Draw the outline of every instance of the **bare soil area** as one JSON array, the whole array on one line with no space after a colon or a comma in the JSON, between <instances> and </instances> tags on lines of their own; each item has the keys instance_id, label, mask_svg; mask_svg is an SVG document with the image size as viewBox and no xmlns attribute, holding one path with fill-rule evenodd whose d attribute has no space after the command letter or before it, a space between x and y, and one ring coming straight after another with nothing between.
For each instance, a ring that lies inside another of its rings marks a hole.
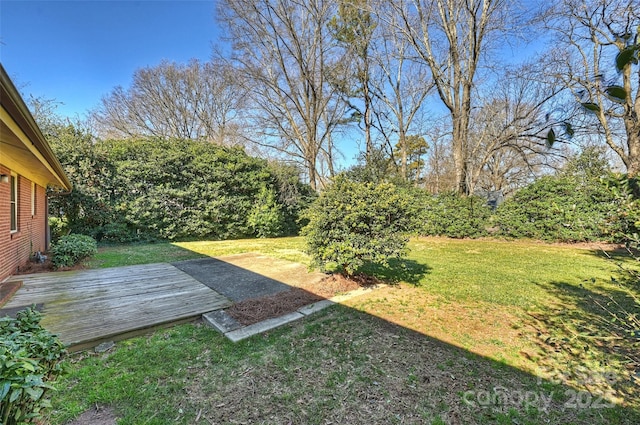
<instances>
[{"instance_id":1,"label":"bare soil area","mask_svg":"<svg viewBox=\"0 0 640 425\"><path fill-rule=\"evenodd\" d=\"M19 267L14 275L20 275L60 271L81 270L85 268L83 263L81 263L71 267L67 267L55 268L52 263L50 259L48 259L42 263L30 261L24 265Z\"/></svg>"},{"instance_id":2,"label":"bare soil area","mask_svg":"<svg viewBox=\"0 0 640 425\"><path fill-rule=\"evenodd\" d=\"M115 425L117 420L118 419L113 410L110 406L103 406L95 405L94 407L84 412L77 418L66 425Z\"/></svg>"}]
</instances>

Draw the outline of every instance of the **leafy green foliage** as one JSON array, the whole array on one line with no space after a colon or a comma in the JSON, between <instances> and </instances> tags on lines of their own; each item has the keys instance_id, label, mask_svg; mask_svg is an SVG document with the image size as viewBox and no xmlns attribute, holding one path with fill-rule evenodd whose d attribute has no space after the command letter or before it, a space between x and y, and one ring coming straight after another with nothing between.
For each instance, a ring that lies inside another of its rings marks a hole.
<instances>
[{"instance_id":1,"label":"leafy green foliage","mask_svg":"<svg viewBox=\"0 0 640 425\"><path fill-rule=\"evenodd\" d=\"M599 105L595 103L589 102L584 102L580 104L589 111L594 112L600 112L601 109Z\"/></svg>"},{"instance_id":2,"label":"leafy green foliage","mask_svg":"<svg viewBox=\"0 0 640 425\"><path fill-rule=\"evenodd\" d=\"M110 142L125 151L115 162L120 178L120 187L128 188L129 193L122 196L119 208L126 221L146 234L165 239L212 238L223 239L243 236L252 234L246 220L261 187L270 182L271 176L264 162L248 157L241 150L224 148L200 142L177 140L142 140L125 142Z\"/></svg>"},{"instance_id":3,"label":"leafy green foliage","mask_svg":"<svg viewBox=\"0 0 640 425\"><path fill-rule=\"evenodd\" d=\"M52 262L55 268L66 267L71 267L77 264L84 259L92 256L97 253L97 242L91 236L76 234L72 234L61 237L51 248Z\"/></svg>"},{"instance_id":4,"label":"leafy green foliage","mask_svg":"<svg viewBox=\"0 0 640 425\"><path fill-rule=\"evenodd\" d=\"M358 156L356 164L351 167L344 173L349 179L360 182L368 182L375 183L385 181L399 185L403 184L402 177L397 166L392 160L391 156L383 149L374 147L368 154L362 153Z\"/></svg>"},{"instance_id":5,"label":"leafy green foliage","mask_svg":"<svg viewBox=\"0 0 640 425\"><path fill-rule=\"evenodd\" d=\"M281 207L276 201L276 195L274 190L263 187L257 197L254 205L250 212L248 219L248 223L254 232L259 237L270 237L279 235L282 231L283 219L283 215Z\"/></svg>"},{"instance_id":6,"label":"leafy green foliage","mask_svg":"<svg viewBox=\"0 0 640 425\"><path fill-rule=\"evenodd\" d=\"M613 197L612 207L607 218L610 233L613 240L627 242L633 244L634 243L637 250L640 237L640 180L631 178L626 175L611 175L605 182Z\"/></svg>"},{"instance_id":7,"label":"leafy green foliage","mask_svg":"<svg viewBox=\"0 0 640 425\"><path fill-rule=\"evenodd\" d=\"M604 180L610 173L603 151L594 148L586 150L569 161L562 172L555 176L545 176L518 192L498 208L494 220L499 235L514 238L531 238L540 240L569 242L615 240L615 235L620 224L614 224L611 218L616 209L616 197Z\"/></svg>"},{"instance_id":8,"label":"leafy green foliage","mask_svg":"<svg viewBox=\"0 0 640 425\"><path fill-rule=\"evenodd\" d=\"M569 242L602 240L606 232L606 219L613 197L604 185L594 182L586 185L570 177L562 176L546 176L527 187L521 190L499 207L495 219L495 223L499 229L498 234L515 238L530 238L548 241L560 241Z\"/></svg>"},{"instance_id":9,"label":"leafy green foliage","mask_svg":"<svg viewBox=\"0 0 640 425\"><path fill-rule=\"evenodd\" d=\"M66 218L62 217L49 217L49 225L51 237L51 241L54 243L58 241L61 237L69 233L68 224Z\"/></svg>"},{"instance_id":10,"label":"leafy green foliage","mask_svg":"<svg viewBox=\"0 0 640 425\"><path fill-rule=\"evenodd\" d=\"M621 86L617 85L610 85L612 86L608 86L605 90L606 94L613 100L617 102L621 102L620 101L624 102L626 98L627 94L625 89Z\"/></svg>"},{"instance_id":11,"label":"leafy green foliage","mask_svg":"<svg viewBox=\"0 0 640 425\"><path fill-rule=\"evenodd\" d=\"M616 69L621 72L624 68L630 64L638 64L638 57L640 53L640 44L632 44L620 50L616 56Z\"/></svg>"},{"instance_id":12,"label":"leafy green foliage","mask_svg":"<svg viewBox=\"0 0 640 425\"><path fill-rule=\"evenodd\" d=\"M302 230L307 240L307 252L312 256L312 265L317 266L324 270L337 270L353 276L366 262L387 265L391 258L400 258L404 255L411 221L409 204L411 199L391 183L361 183L350 180L341 174L333 182L319 197L306 214L309 224Z\"/></svg>"},{"instance_id":13,"label":"leafy green foliage","mask_svg":"<svg viewBox=\"0 0 640 425\"><path fill-rule=\"evenodd\" d=\"M49 126L48 140L57 157L63 166L73 185L73 189L70 193L59 196L50 196L50 216L62 219L66 222L65 232L87 234L100 239L100 229L106 224L117 220L110 208L116 186L115 182L116 178L115 169L108 159L109 153L99 144L94 143L90 134L72 125Z\"/></svg>"},{"instance_id":14,"label":"leafy green foliage","mask_svg":"<svg viewBox=\"0 0 640 425\"><path fill-rule=\"evenodd\" d=\"M423 175L426 164L426 155L429 149L429 146L423 136L415 135L407 135L405 139L405 145L407 160L407 180L414 182L420 182L424 179ZM399 141L395 146L394 155L395 160L401 163L403 144Z\"/></svg>"},{"instance_id":15,"label":"leafy green foliage","mask_svg":"<svg viewBox=\"0 0 640 425\"><path fill-rule=\"evenodd\" d=\"M40 326L41 313L29 308L18 312L15 319L8 317L0 318L0 423L7 425L14 425L26 423L42 418L42 411L50 406L49 392L53 389L56 380L63 370L61 360L65 352L64 346L59 339Z\"/></svg>"},{"instance_id":16,"label":"leafy green foliage","mask_svg":"<svg viewBox=\"0 0 640 425\"><path fill-rule=\"evenodd\" d=\"M302 184L299 177L300 171L294 166L276 162L271 162L269 165L269 170L273 177L275 193L277 194L277 202L281 209L282 217L281 231L277 236L286 236L297 235L302 227L306 224L306 220L302 216L302 212L308 208L317 197L317 193L307 184Z\"/></svg>"},{"instance_id":17,"label":"leafy green foliage","mask_svg":"<svg viewBox=\"0 0 640 425\"><path fill-rule=\"evenodd\" d=\"M179 240L194 239L226 239L267 233L271 236L296 233L299 229L297 222L299 212L306 202L308 190L299 180L298 175L294 170L269 164L265 160L249 157L239 148L228 148L200 141L148 139L132 140L94 141L73 127L64 127L51 144L75 187L71 194L51 198L51 215L67 220L70 233L84 233L104 242L125 242L161 239ZM256 226L247 222L263 190L276 195L273 199L280 213L270 218L280 220L265 230L264 224Z\"/></svg>"},{"instance_id":18,"label":"leafy green foliage","mask_svg":"<svg viewBox=\"0 0 640 425\"><path fill-rule=\"evenodd\" d=\"M430 195L424 192L416 200L421 210L415 227L418 234L425 236L446 236L454 238L476 238L486 235L491 210L486 204L485 200L476 196L465 196L455 192L448 192L435 195Z\"/></svg>"},{"instance_id":19,"label":"leafy green foliage","mask_svg":"<svg viewBox=\"0 0 640 425\"><path fill-rule=\"evenodd\" d=\"M554 145L556 138L555 132L552 127L548 132L547 135L546 145L547 147L551 147Z\"/></svg>"}]
</instances>

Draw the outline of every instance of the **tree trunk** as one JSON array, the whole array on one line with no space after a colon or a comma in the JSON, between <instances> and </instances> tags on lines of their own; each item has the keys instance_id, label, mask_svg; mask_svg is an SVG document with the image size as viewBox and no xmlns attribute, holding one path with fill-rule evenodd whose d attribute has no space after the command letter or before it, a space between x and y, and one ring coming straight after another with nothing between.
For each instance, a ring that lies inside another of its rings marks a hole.
<instances>
[{"instance_id":1,"label":"tree trunk","mask_svg":"<svg viewBox=\"0 0 640 425\"><path fill-rule=\"evenodd\" d=\"M468 129L465 124L466 120L462 117L452 112L453 123L452 140L453 159L455 171L456 189L459 193L467 195L469 194L468 180L468 158L467 145Z\"/></svg>"},{"instance_id":2,"label":"tree trunk","mask_svg":"<svg viewBox=\"0 0 640 425\"><path fill-rule=\"evenodd\" d=\"M315 159L307 159L306 161L307 165L307 169L309 177L309 184L311 188L313 191L317 191L317 176L315 164Z\"/></svg>"},{"instance_id":3,"label":"tree trunk","mask_svg":"<svg viewBox=\"0 0 640 425\"><path fill-rule=\"evenodd\" d=\"M364 101L365 105L364 118L365 132L366 154L366 160L368 164L371 155L373 151L373 146L371 134L372 123L371 116L371 96L369 90L369 86L368 75L363 82ZM368 66L365 72L368 74Z\"/></svg>"},{"instance_id":4,"label":"tree trunk","mask_svg":"<svg viewBox=\"0 0 640 425\"><path fill-rule=\"evenodd\" d=\"M399 141L401 152L401 175L403 180L406 181L408 180L407 159L407 148L406 133L404 127L401 126L399 130Z\"/></svg>"},{"instance_id":5,"label":"tree trunk","mask_svg":"<svg viewBox=\"0 0 640 425\"><path fill-rule=\"evenodd\" d=\"M629 177L640 177L640 129L636 129L635 133L628 133L629 158L627 166L627 170Z\"/></svg>"},{"instance_id":6,"label":"tree trunk","mask_svg":"<svg viewBox=\"0 0 640 425\"><path fill-rule=\"evenodd\" d=\"M638 79L637 84L637 89L634 100L633 93L632 79L634 78L632 72L632 64L630 61L623 71L623 84L626 94L624 109L624 122L627 138L628 155L627 159L627 172L630 177L637 177L640 173L640 78L640 69L638 69L637 74ZM640 26L637 30L640 31Z\"/></svg>"}]
</instances>

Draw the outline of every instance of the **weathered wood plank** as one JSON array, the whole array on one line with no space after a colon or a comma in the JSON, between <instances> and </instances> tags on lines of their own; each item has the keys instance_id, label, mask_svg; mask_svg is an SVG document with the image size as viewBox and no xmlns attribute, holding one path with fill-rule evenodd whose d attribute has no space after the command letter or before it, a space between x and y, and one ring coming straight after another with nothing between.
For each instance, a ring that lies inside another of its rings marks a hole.
<instances>
[{"instance_id":1,"label":"weathered wood plank","mask_svg":"<svg viewBox=\"0 0 640 425\"><path fill-rule=\"evenodd\" d=\"M90 347L93 341L108 339L118 339L123 335L131 335L173 322L192 320L207 312L227 307L232 304L228 299L169 264L153 264L138 266L129 266L110 269L90 270L15 276L24 283L22 289L16 293L5 307L17 307L44 303L42 324L73 349Z\"/></svg>"}]
</instances>

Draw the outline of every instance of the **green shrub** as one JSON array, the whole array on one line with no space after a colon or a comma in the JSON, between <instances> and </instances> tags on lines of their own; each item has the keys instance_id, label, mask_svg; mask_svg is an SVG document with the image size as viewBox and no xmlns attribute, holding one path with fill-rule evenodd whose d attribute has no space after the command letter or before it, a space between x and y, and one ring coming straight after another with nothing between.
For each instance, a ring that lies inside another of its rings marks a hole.
<instances>
[{"instance_id":1,"label":"green shrub","mask_svg":"<svg viewBox=\"0 0 640 425\"><path fill-rule=\"evenodd\" d=\"M476 238L486 235L492 210L486 204L485 200L476 196L465 196L452 191L432 196L428 195L417 198L417 202L420 206L420 211L416 225L416 232L424 236L445 236L453 238Z\"/></svg>"},{"instance_id":2,"label":"green shrub","mask_svg":"<svg viewBox=\"0 0 640 425\"><path fill-rule=\"evenodd\" d=\"M285 218L281 206L277 203L276 194L274 190L263 187L256 198L254 205L249 214L248 219L248 224L257 236L261 238L281 236L283 231Z\"/></svg>"},{"instance_id":3,"label":"green shrub","mask_svg":"<svg viewBox=\"0 0 640 425\"><path fill-rule=\"evenodd\" d=\"M624 242L635 241L636 245L640 237L640 180L636 178L630 178L626 175L620 175L612 174L605 182L613 197L613 203L606 220L607 222L607 235L613 240L617 242Z\"/></svg>"},{"instance_id":4,"label":"green shrub","mask_svg":"<svg viewBox=\"0 0 640 425\"><path fill-rule=\"evenodd\" d=\"M584 241L598 241L610 239L607 220L615 206L613 193L599 180L584 180L569 176L547 176L539 179L529 186L517 192L514 196L503 203L496 211L495 222L499 235L515 238L530 238L547 241L577 242Z\"/></svg>"},{"instance_id":5,"label":"green shrub","mask_svg":"<svg viewBox=\"0 0 640 425\"><path fill-rule=\"evenodd\" d=\"M57 242L62 236L68 234L69 230L67 221L65 218L55 217L49 217L49 224L51 239L53 243Z\"/></svg>"},{"instance_id":6,"label":"green shrub","mask_svg":"<svg viewBox=\"0 0 640 425\"><path fill-rule=\"evenodd\" d=\"M97 242L89 236L76 234L70 234L72 235L63 236L56 244L51 247L52 262L55 268L66 267L71 267L77 264L82 260L96 254L97 252Z\"/></svg>"},{"instance_id":7,"label":"green shrub","mask_svg":"<svg viewBox=\"0 0 640 425\"><path fill-rule=\"evenodd\" d=\"M411 199L391 183L358 183L340 175L333 182L319 197L305 214L310 223L302 230L307 242L307 252L312 256L312 264L323 270L338 271L351 275L355 274L361 266L368 262L387 265L389 259L402 257L405 253L411 221L409 204Z\"/></svg>"},{"instance_id":8,"label":"green shrub","mask_svg":"<svg viewBox=\"0 0 640 425\"><path fill-rule=\"evenodd\" d=\"M28 309L18 312L15 319L8 317L0 318L0 423L7 425L21 424L34 421L42 418L42 410L50 406L49 394L57 378L63 371L61 360L65 352L64 346L60 340L40 326L39 322L41 318L40 313L32 309Z\"/></svg>"},{"instance_id":9,"label":"green shrub","mask_svg":"<svg viewBox=\"0 0 640 425\"><path fill-rule=\"evenodd\" d=\"M98 237L96 237L97 241L108 243L127 243L141 241L135 230L123 222L113 222L105 225L98 229L97 228Z\"/></svg>"},{"instance_id":10,"label":"green shrub","mask_svg":"<svg viewBox=\"0 0 640 425\"><path fill-rule=\"evenodd\" d=\"M274 177L274 186L276 190L277 198L277 202L281 209L283 216L281 235L298 235L301 228L307 224L307 220L302 217L302 212L306 210L313 202L317 197L317 193L307 184L303 184L300 180L300 170L293 166L276 162L270 162L269 167L270 172Z\"/></svg>"},{"instance_id":11,"label":"green shrub","mask_svg":"<svg viewBox=\"0 0 640 425\"><path fill-rule=\"evenodd\" d=\"M299 211L306 205L308 186L301 183L296 169L249 156L242 149L226 147L195 140L161 139L95 140L71 128L59 129L59 137L49 140L75 187L69 195L51 197L50 210L51 216L66 217L71 233L90 235L100 241L123 242L154 239L186 240L193 239L228 239L273 232L265 222L249 224L248 219L264 187L276 194L274 199L284 216L284 221L277 233L297 233L299 229L297 223Z\"/></svg>"}]
</instances>

